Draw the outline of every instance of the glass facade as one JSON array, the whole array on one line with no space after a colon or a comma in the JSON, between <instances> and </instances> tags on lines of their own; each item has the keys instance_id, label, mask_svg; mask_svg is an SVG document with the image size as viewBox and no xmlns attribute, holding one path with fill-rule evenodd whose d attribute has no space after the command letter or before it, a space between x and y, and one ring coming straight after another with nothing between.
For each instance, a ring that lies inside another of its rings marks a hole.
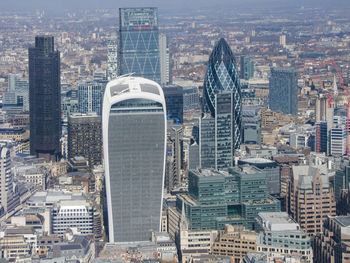
<instances>
[{"instance_id":1,"label":"glass facade","mask_svg":"<svg viewBox=\"0 0 350 263\"><path fill-rule=\"evenodd\" d=\"M266 173L254 167L247 167L242 169L238 168L221 171L207 170L196 171L190 170L188 176L188 194L182 194L177 196L176 206L180 212L182 208L182 202L185 202L185 210L188 220L190 229L200 230L207 229L225 229L225 224L242 225L253 230L255 223L255 219L259 212L266 211L280 211L280 202L269 196L266 181Z\"/></svg>"},{"instance_id":2,"label":"glass facade","mask_svg":"<svg viewBox=\"0 0 350 263\"><path fill-rule=\"evenodd\" d=\"M242 116L242 140L244 144L256 144L261 145L262 136L261 135L261 109L256 107L243 107Z\"/></svg>"},{"instance_id":3,"label":"glass facade","mask_svg":"<svg viewBox=\"0 0 350 263\"><path fill-rule=\"evenodd\" d=\"M30 154L53 160L59 155L60 151L61 121L60 123L61 111L60 62L60 53L54 50L54 38L51 36L37 36L35 39L35 47L29 48L29 78L30 124Z\"/></svg>"},{"instance_id":4,"label":"glass facade","mask_svg":"<svg viewBox=\"0 0 350 263\"><path fill-rule=\"evenodd\" d=\"M234 147L233 142L234 140L232 115L233 111L233 93L230 91L219 91L216 95L216 104L215 125L216 129L215 134L215 144L216 148L215 167L216 169L220 169L234 166L233 165L233 151Z\"/></svg>"},{"instance_id":5,"label":"glass facade","mask_svg":"<svg viewBox=\"0 0 350 263\"><path fill-rule=\"evenodd\" d=\"M119 74L122 75L130 73L134 73L135 76L138 76L153 80L160 84L161 82L160 58L159 47L158 20L158 12L157 8L120 8L119 11L120 24L119 39L120 43L119 50Z\"/></svg>"},{"instance_id":6,"label":"glass facade","mask_svg":"<svg viewBox=\"0 0 350 263\"><path fill-rule=\"evenodd\" d=\"M95 114L91 114L87 115L83 114L74 114L68 117L68 157L71 158L78 156L82 156L86 158L90 167L101 164L102 162L102 154L101 117Z\"/></svg>"},{"instance_id":7,"label":"glass facade","mask_svg":"<svg viewBox=\"0 0 350 263\"><path fill-rule=\"evenodd\" d=\"M241 79L249 80L249 79L254 77L254 64L250 59L249 57L241 57L240 74Z\"/></svg>"},{"instance_id":8,"label":"glass facade","mask_svg":"<svg viewBox=\"0 0 350 263\"><path fill-rule=\"evenodd\" d=\"M79 112L82 113L90 113L94 112L98 114L99 115L101 115L102 107L102 96L104 91L103 86L104 85L96 82L86 82L88 83L83 83L78 86L78 104Z\"/></svg>"},{"instance_id":9,"label":"glass facade","mask_svg":"<svg viewBox=\"0 0 350 263\"><path fill-rule=\"evenodd\" d=\"M173 85L171 86L165 86L163 87L164 97L165 95L167 114L168 118L174 119L175 122L179 123L183 123L183 101L184 103L183 88L180 86Z\"/></svg>"},{"instance_id":10,"label":"glass facade","mask_svg":"<svg viewBox=\"0 0 350 263\"><path fill-rule=\"evenodd\" d=\"M119 83L110 82L105 93L103 109L103 146L105 153L105 165L108 212L109 242L129 242L150 240L151 231L160 231L160 225L165 162L166 122L165 102L161 87L152 81L133 77L119 78Z\"/></svg>"},{"instance_id":11,"label":"glass facade","mask_svg":"<svg viewBox=\"0 0 350 263\"><path fill-rule=\"evenodd\" d=\"M289 114L296 115L298 110L298 103L297 96L298 92L297 81L297 73L291 68L271 68L271 76L269 82L270 82L269 91L269 108L274 111L280 111L285 114Z\"/></svg>"},{"instance_id":12,"label":"glass facade","mask_svg":"<svg viewBox=\"0 0 350 263\"><path fill-rule=\"evenodd\" d=\"M241 90L237 65L232 51L226 41L222 37L215 46L210 56L207 70L204 83L204 96L205 100L204 107L204 111L210 112L212 116L215 116L216 105L215 104L215 96L219 90L226 91L233 91L233 110L232 125L234 136L233 149L239 148L241 141L241 132L242 110L242 105Z\"/></svg>"},{"instance_id":13,"label":"glass facade","mask_svg":"<svg viewBox=\"0 0 350 263\"><path fill-rule=\"evenodd\" d=\"M215 120L211 115L207 115L201 119L200 122L200 145L199 143L200 149L200 167L203 168L214 168L215 166Z\"/></svg>"}]
</instances>

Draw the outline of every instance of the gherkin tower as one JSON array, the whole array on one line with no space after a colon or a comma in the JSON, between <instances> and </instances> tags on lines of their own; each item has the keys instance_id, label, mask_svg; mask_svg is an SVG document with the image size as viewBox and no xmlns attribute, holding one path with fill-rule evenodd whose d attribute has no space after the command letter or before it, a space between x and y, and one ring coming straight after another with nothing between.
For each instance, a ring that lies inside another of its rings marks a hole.
<instances>
[{"instance_id":1,"label":"gherkin tower","mask_svg":"<svg viewBox=\"0 0 350 263\"><path fill-rule=\"evenodd\" d=\"M232 92L232 117L233 145L233 149L239 148L241 141L242 106L241 90L237 65L232 51L225 39L221 38L216 44L210 56L207 70L204 83L204 103L203 108L204 112L209 113L214 119L217 111L216 98L219 91Z\"/></svg>"}]
</instances>

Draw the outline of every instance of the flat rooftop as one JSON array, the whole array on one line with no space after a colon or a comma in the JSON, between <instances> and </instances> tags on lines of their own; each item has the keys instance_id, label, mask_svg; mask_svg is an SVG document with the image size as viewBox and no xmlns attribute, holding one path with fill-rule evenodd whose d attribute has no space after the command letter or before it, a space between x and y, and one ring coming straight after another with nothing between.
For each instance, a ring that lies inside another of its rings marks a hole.
<instances>
[{"instance_id":1,"label":"flat rooftop","mask_svg":"<svg viewBox=\"0 0 350 263\"><path fill-rule=\"evenodd\" d=\"M343 227L345 227L350 226L350 216L338 216L334 217L334 219L337 223Z\"/></svg>"},{"instance_id":2,"label":"flat rooftop","mask_svg":"<svg viewBox=\"0 0 350 263\"><path fill-rule=\"evenodd\" d=\"M300 226L300 225L293 220L286 212L263 212L258 214L259 220L261 223L264 229L270 231L300 231L301 233Z\"/></svg>"}]
</instances>

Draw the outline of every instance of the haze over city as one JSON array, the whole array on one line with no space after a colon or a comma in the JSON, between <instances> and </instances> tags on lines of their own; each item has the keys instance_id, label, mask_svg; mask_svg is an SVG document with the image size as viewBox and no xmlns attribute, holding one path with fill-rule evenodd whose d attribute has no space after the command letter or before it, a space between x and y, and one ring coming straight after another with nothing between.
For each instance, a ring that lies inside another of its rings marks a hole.
<instances>
[{"instance_id":1,"label":"haze over city","mask_svg":"<svg viewBox=\"0 0 350 263\"><path fill-rule=\"evenodd\" d=\"M0 5L0 262L130 262L307 263L350 262L350 15L349 0L225 0L155 1L75 0L48 1L40 0L1 0Z\"/></svg>"}]
</instances>

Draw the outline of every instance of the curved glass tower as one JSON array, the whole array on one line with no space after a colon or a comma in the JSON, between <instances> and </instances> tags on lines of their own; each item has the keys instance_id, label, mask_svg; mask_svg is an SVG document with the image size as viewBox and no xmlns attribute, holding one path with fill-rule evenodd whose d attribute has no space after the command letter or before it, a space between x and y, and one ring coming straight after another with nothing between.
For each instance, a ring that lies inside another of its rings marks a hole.
<instances>
[{"instance_id":1,"label":"curved glass tower","mask_svg":"<svg viewBox=\"0 0 350 263\"><path fill-rule=\"evenodd\" d=\"M241 90L237 65L232 51L226 41L222 37L216 44L210 56L207 70L204 83L204 96L205 100L204 107L204 111L210 113L212 117L215 117L217 109L216 104L216 95L221 91L228 91L233 93L233 100L232 125L234 137L233 147L235 149L240 146L241 138L242 107Z\"/></svg>"},{"instance_id":2,"label":"curved glass tower","mask_svg":"<svg viewBox=\"0 0 350 263\"><path fill-rule=\"evenodd\" d=\"M152 231L160 231L162 203L162 193L164 181L166 146L166 106L163 92L160 86L155 82L144 78L127 76L118 78L108 83L104 95L102 119L104 158L108 218L109 242L128 242L149 240Z\"/></svg>"}]
</instances>

